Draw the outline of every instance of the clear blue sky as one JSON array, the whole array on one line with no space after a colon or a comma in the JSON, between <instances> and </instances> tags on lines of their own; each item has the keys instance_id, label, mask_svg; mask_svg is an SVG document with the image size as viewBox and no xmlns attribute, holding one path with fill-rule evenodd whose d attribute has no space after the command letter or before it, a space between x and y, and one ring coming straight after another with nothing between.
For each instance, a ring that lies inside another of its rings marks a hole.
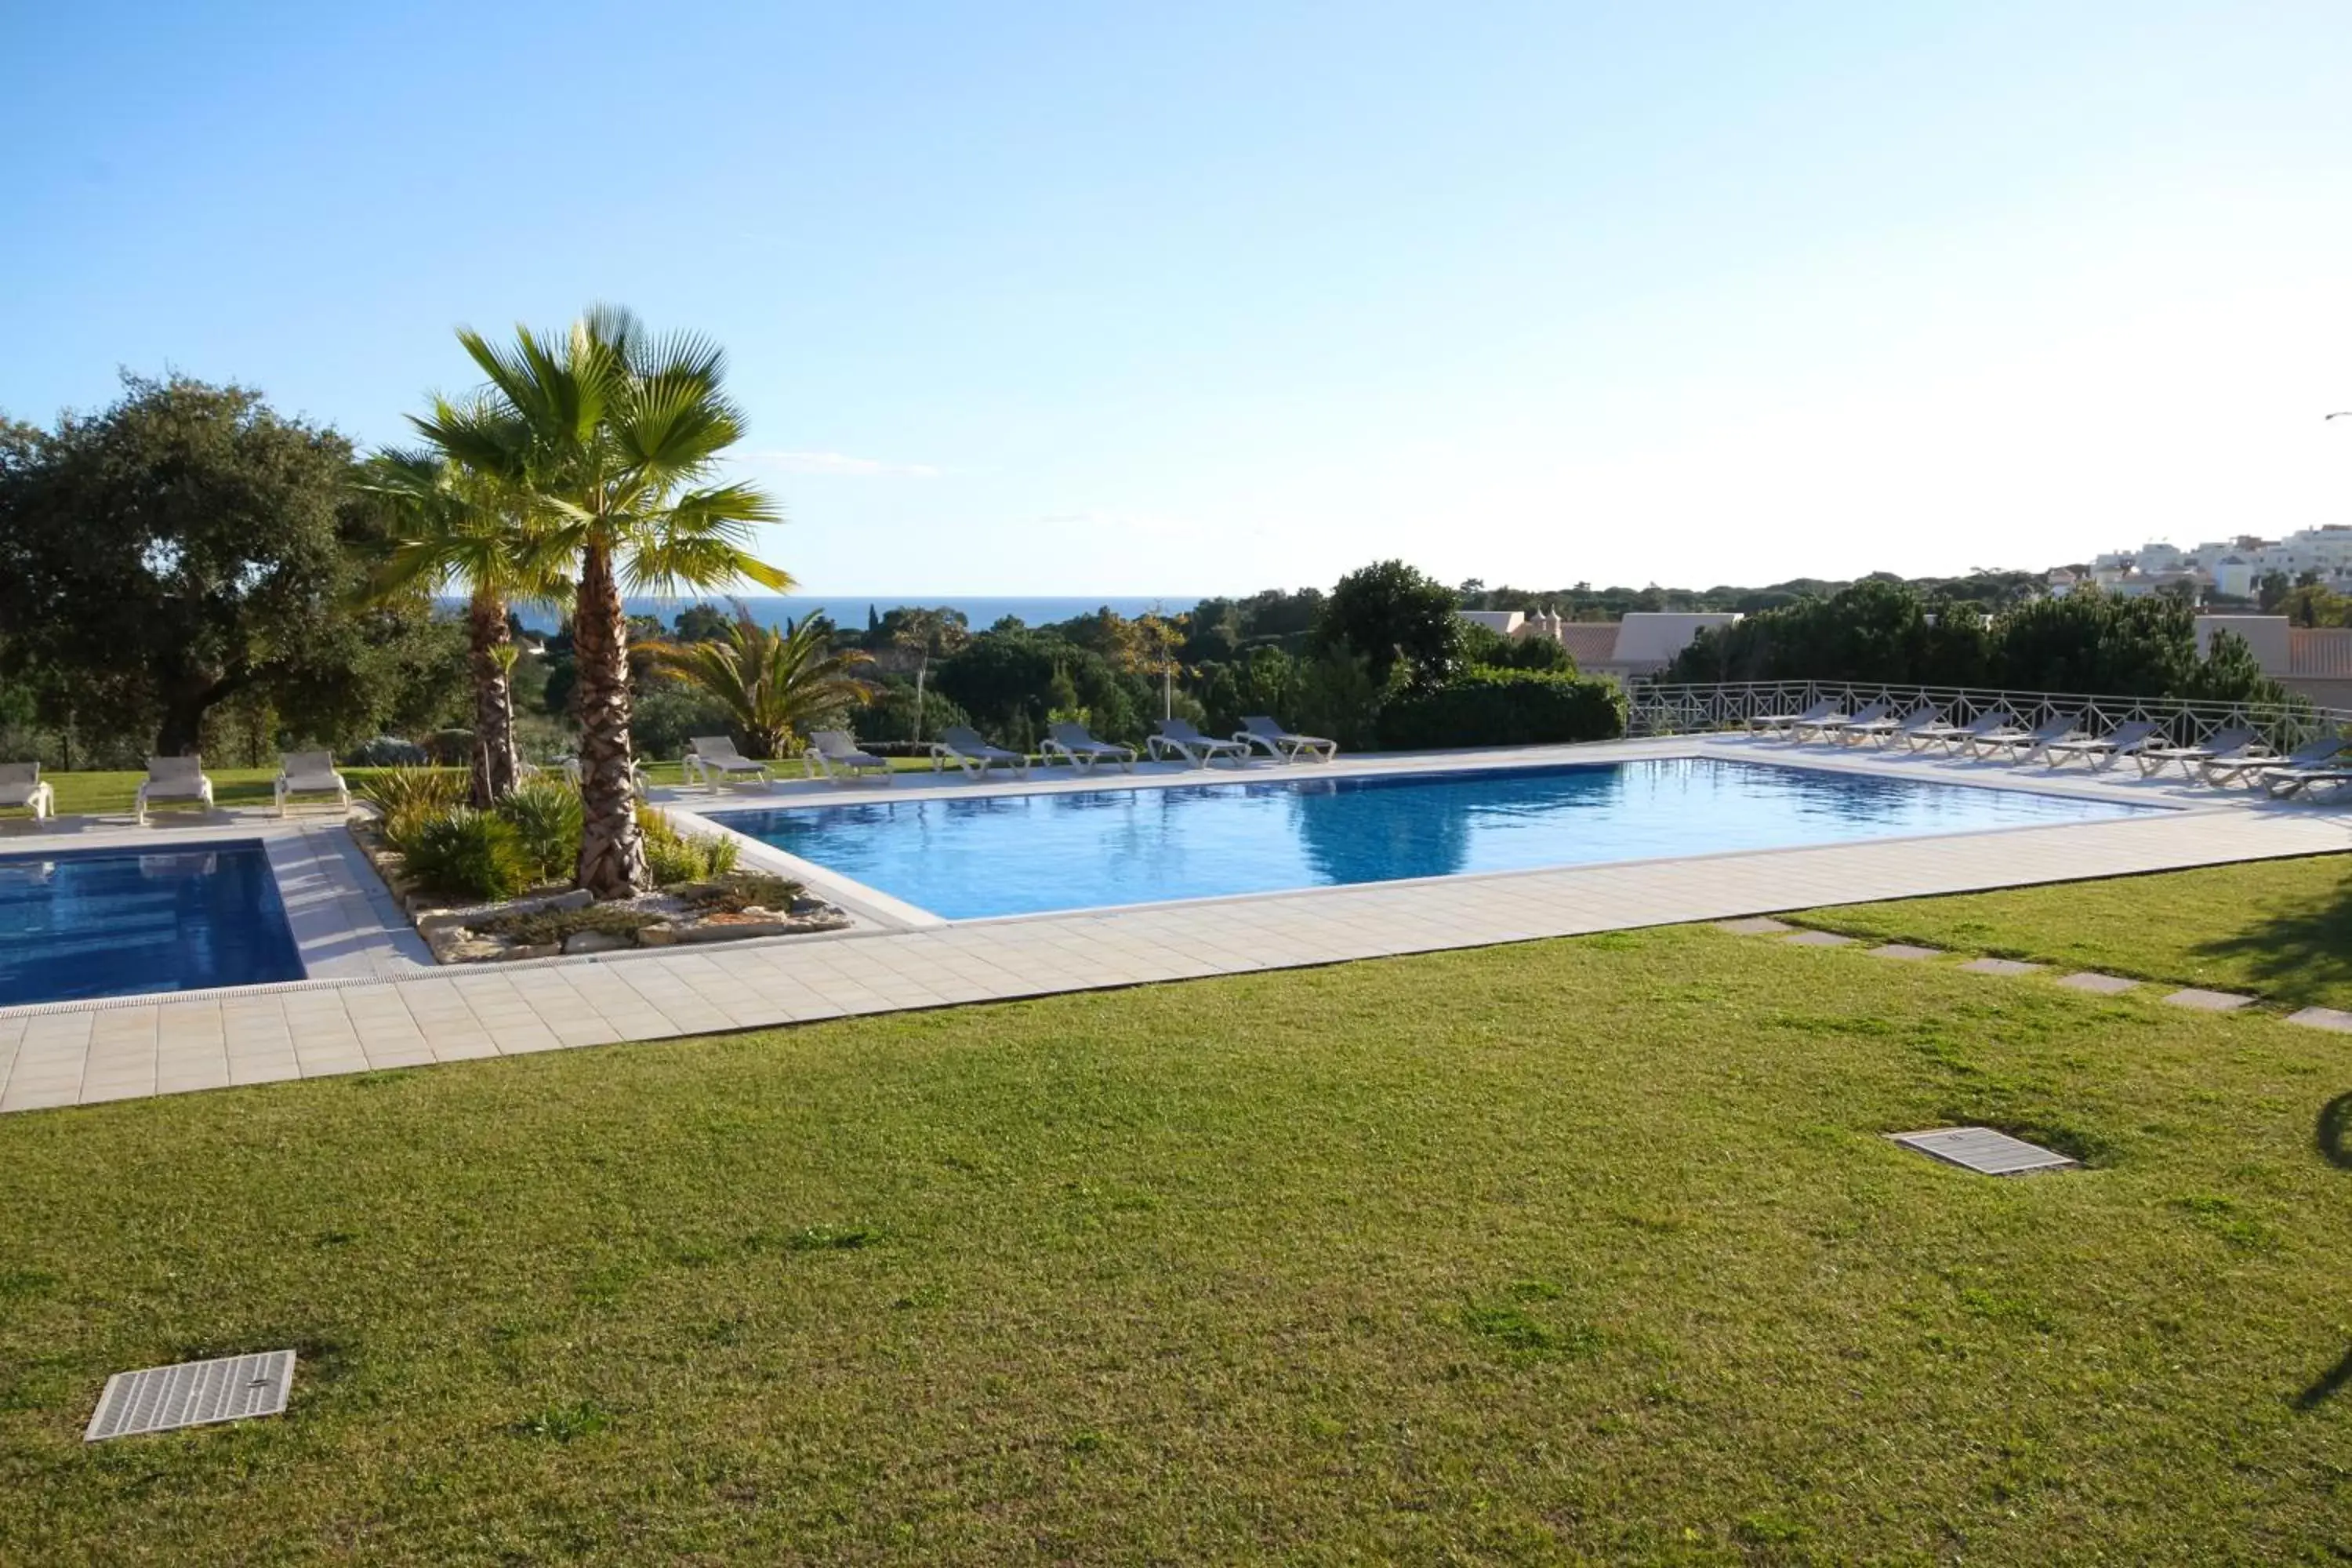
<instances>
[{"instance_id":1,"label":"clear blue sky","mask_svg":"<svg viewBox=\"0 0 2352 1568\"><path fill-rule=\"evenodd\" d=\"M366 442L396 440L425 391L469 382L450 327L558 322L594 298L719 338L752 419L748 469L775 485L794 520L768 547L814 592L1186 593L1314 582L1391 552L1454 579L1691 583L2053 563L2126 544L2352 520L2352 421L2320 422L2352 394L2352 5L2312 4L1377 5L408 5L13 4L0 56L0 134L16 154L0 205L0 410L36 420L108 399L117 366L243 381Z\"/></svg>"}]
</instances>

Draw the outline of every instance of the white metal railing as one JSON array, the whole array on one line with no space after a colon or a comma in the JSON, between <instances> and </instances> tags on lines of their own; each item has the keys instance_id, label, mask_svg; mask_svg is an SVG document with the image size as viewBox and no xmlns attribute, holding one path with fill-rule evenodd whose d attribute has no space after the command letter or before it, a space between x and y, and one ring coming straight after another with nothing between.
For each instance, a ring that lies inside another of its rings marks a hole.
<instances>
[{"instance_id":1,"label":"white metal railing","mask_svg":"<svg viewBox=\"0 0 2352 1568\"><path fill-rule=\"evenodd\" d=\"M2179 700L1829 681L1794 681L1677 685L1639 683L1629 690L1629 735L1672 735L1747 729L1752 720L1803 711L1822 701L1834 701L1844 713L1885 701L1898 717L1927 702L1937 706L1948 723L1967 724L1989 713L2005 710L2029 728L2076 714L2083 732L2101 734L2131 721L2157 721L2176 745L2195 745L2225 728L2252 728L2281 752L2328 735L2352 733L2352 711L2315 707L2297 698L2284 704L2202 702Z\"/></svg>"}]
</instances>

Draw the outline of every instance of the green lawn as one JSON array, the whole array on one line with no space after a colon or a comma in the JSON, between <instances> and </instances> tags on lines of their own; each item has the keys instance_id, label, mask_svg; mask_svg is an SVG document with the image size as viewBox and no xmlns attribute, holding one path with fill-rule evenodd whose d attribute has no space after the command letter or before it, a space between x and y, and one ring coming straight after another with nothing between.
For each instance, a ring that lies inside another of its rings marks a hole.
<instances>
[{"instance_id":1,"label":"green lawn","mask_svg":"<svg viewBox=\"0 0 2352 1568\"><path fill-rule=\"evenodd\" d=\"M1871 958L1679 929L0 1118L0 1561L35 1563L1322 1562L2059 1563L2334 1562L2352 1531L2352 1054L2344 1037ZM79 1435L107 1371L286 1343L306 1354L287 1418L84 1448ZM2007 1182L1972 1176L1888 1145L1885 1131L1989 1121L2083 1152L2091 1170Z\"/></svg>"},{"instance_id":2,"label":"green lawn","mask_svg":"<svg viewBox=\"0 0 2352 1568\"><path fill-rule=\"evenodd\" d=\"M132 809L136 790L145 774L136 771L45 773L41 776L54 785L58 814L125 814ZM214 781L215 803L224 806L269 805L278 768L274 765L257 768L206 767L206 773ZM647 762L645 769L652 784L676 785L683 784L678 762ZM890 758L898 771L929 770L928 758ZM341 771L355 791L374 770L347 767ZM774 763L779 778L796 779L803 775L799 763Z\"/></svg>"},{"instance_id":3,"label":"green lawn","mask_svg":"<svg viewBox=\"0 0 2352 1568\"><path fill-rule=\"evenodd\" d=\"M1820 909L1791 917L1822 929L2104 971L2171 984L2246 991L2289 1008L2315 1005L2352 1010L2352 854L2228 866L2144 878L2023 889L1967 896Z\"/></svg>"}]
</instances>

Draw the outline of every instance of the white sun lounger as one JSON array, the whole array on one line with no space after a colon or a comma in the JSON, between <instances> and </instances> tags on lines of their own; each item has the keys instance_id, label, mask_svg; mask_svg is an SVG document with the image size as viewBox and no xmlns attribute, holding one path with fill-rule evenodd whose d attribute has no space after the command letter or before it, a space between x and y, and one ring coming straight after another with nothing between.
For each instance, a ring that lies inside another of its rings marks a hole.
<instances>
[{"instance_id":1,"label":"white sun lounger","mask_svg":"<svg viewBox=\"0 0 2352 1568\"><path fill-rule=\"evenodd\" d=\"M1838 727L1835 737L1845 744L1858 745L1865 742L1874 742L1883 751L1898 739L1906 741L1942 722L1942 710L1933 703L1921 703L1901 718L1885 717L1848 722Z\"/></svg>"},{"instance_id":2,"label":"white sun lounger","mask_svg":"<svg viewBox=\"0 0 2352 1568\"><path fill-rule=\"evenodd\" d=\"M1147 750L1155 760L1173 752L1193 766L1205 767L1216 757L1227 757L1238 768L1245 763L1248 749L1238 741L1220 740L1203 734L1188 721L1171 719L1158 722L1156 733L1147 738Z\"/></svg>"},{"instance_id":3,"label":"white sun lounger","mask_svg":"<svg viewBox=\"0 0 2352 1568\"><path fill-rule=\"evenodd\" d=\"M2219 786L2241 781L2252 785L2260 784L2263 775L2273 772L2319 770L2337 762L2348 746L2339 736L2311 741L2281 757L2246 756L2208 762L2201 770L2205 783Z\"/></svg>"},{"instance_id":4,"label":"white sun lounger","mask_svg":"<svg viewBox=\"0 0 2352 1568\"><path fill-rule=\"evenodd\" d=\"M1030 764L1027 755L995 746L970 727L951 726L942 730L940 741L931 745L932 769L940 772L946 763L952 762L969 777L984 777L991 765L1008 769L1017 777L1025 778Z\"/></svg>"},{"instance_id":5,"label":"white sun lounger","mask_svg":"<svg viewBox=\"0 0 2352 1568\"><path fill-rule=\"evenodd\" d=\"M2268 761L2268 753L2253 730L2241 727L2219 731L2202 745L2184 747L2144 748L2135 755L2143 777L2157 777L2168 763L2179 763L2184 777L2195 778L2198 765L2235 760L2257 753Z\"/></svg>"},{"instance_id":6,"label":"white sun lounger","mask_svg":"<svg viewBox=\"0 0 2352 1568\"><path fill-rule=\"evenodd\" d=\"M1972 754L1983 760L1993 760L1998 753L2006 752L2009 764L2016 767L2038 759L2053 744L2079 736L2083 715L2077 713L2051 719L2027 731L1994 731L1972 742Z\"/></svg>"},{"instance_id":7,"label":"white sun lounger","mask_svg":"<svg viewBox=\"0 0 2352 1568\"><path fill-rule=\"evenodd\" d=\"M2035 736L2035 730L2011 719L1986 729L1981 722L1971 727L1969 734L1954 744L1948 743L1948 752L1975 758L1989 758L1994 749L2031 740Z\"/></svg>"},{"instance_id":8,"label":"white sun lounger","mask_svg":"<svg viewBox=\"0 0 2352 1568\"><path fill-rule=\"evenodd\" d=\"M2352 767L2337 764L2300 768L2277 767L2266 770L2257 776L2257 782L2273 800L2285 800L2299 795L2306 795L2317 785L2329 785L2339 796L2347 786L2352 786Z\"/></svg>"},{"instance_id":9,"label":"white sun lounger","mask_svg":"<svg viewBox=\"0 0 2352 1568\"><path fill-rule=\"evenodd\" d=\"M54 793L51 785L39 778L40 764L37 762L0 764L0 809L28 809L35 821L55 816Z\"/></svg>"},{"instance_id":10,"label":"white sun lounger","mask_svg":"<svg viewBox=\"0 0 2352 1568\"><path fill-rule=\"evenodd\" d=\"M288 753L281 756L281 769L273 785L276 811L281 818L288 816L292 796L299 795L332 795L339 808L349 809L351 799L347 784L334 766L331 752L322 751Z\"/></svg>"},{"instance_id":11,"label":"white sun lounger","mask_svg":"<svg viewBox=\"0 0 2352 1568\"><path fill-rule=\"evenodd\" d=\"M730 736L698 736L690 738L689 748L682 759L682 773L688 782L698 779L715 795L724 783L740 775L749 775L766 784L772 778L766 763L742 756Z\"/></svg>"},{"instance_id":12,"label":"white sun lounger","mask_svg":"<svg viewBox=\"0 0 2352 1568\"><path fill-rule=\"evenodd\" d=\"M1049 737L1041 743L1041 752L1048 766L1057 756L1067 762L1076 771L1089 772L1095 765L1105 761L1116 763L1124 772L1132 772L1139 755L1134 747L1098 741L1082 723L1055 722L1049 725Z\"/></svg>"},{"instance_id":13,"label":"white sun lounger","mask_svg":"<svg viewBox=\"0 0 2352 1568\"><path fill-rule=\"evenodd\" d=\"M2094 772L2108 770L2124 757L2134 755L2149 747L2165 743L2160 721L2133 721L2119 726L2104 736L2058 740L2042 749L2046 766L2053 770L2077 759L2085 761Z\"/></svg>"},{"instance_id":14,"label":"white sun lounger","mask_svg":"<svg viewBox=\"0 0 2352 1568\"><path fill-rule=\"evenodd\" d=\"M1893 703L1885 701L1872 702L1851 716L1840 716L1793 725L1790 731L1790 740L1801 742L1807 739L1809 731L1812 737L1838 742L1848 731L1856 726L1874 724L1892 714Z\"/></svg>"},{"instance_id":15,"label":"white sun lounger","mask_svg":"<svg viewBox=\"0 0 2352 1568\"><path fill-rule=\"evenodd\" d=\"M1338 742L1327 738L1306 735L1286 730L1269 715L1244 716L1242 729L1232 737L1245 747L1253 745L1261 746L1277 761L1297 762L1307 756L1324 763L1336 760Z\"/></svg>"},{"instance_id":16,"label":"white sun lounger","mask_svg":"<svg viewBox=\"0 0 2352 1568\"><path fill-rule=\"evenodd\" d=\"M1838 716L1840 711L1839 704L1834 699L1816 702L1801 712L1754 716L1746 721L1750 735L1765 735L1787 731L1799 723L1809 723Z\"/></svg>"},{"instance_id":17,"label":"white sun lounger","mask_svg":"<svg viewBox=\"0 0 2352 1568\"><path fill-rule=\"evenodd\" d=\"M1928 726L1914 733L1910 741L1915 751L1923 751L1931 745L1941 744L1948 754L1955 754L1979 737L2015 727L2013 718L2005 709L1989 710L1966 725L1940 724Z\"/></svg>"},{"instance_id":18,"label":"white sun lounger","mask_svg":"<svg viewBox=\"0 0 2352 1568\"><path fill-rule=\"evenodd\" d=\"M864 752L847 731L817 731L811 733L811 743L803 752L804 770L814 776L820 774L836 785L856 783L861 774L879 773L881 784L892 783L892 768L887 760Z\"/></svg>"},{"instance_id":19,"label":"white sun lounger","mask_svg":"<svg viewBox=\"0 0 2352 1568\"><path fill-rule=\"evenodd\" d=\"M138 786L134 805L135 818L142 826L147 825L150 804L171 803L193 804L208 812L214 804L212 782L203 773L200 755L179 757L149 757L147 778Z\"/></svg>"}]
</instances>

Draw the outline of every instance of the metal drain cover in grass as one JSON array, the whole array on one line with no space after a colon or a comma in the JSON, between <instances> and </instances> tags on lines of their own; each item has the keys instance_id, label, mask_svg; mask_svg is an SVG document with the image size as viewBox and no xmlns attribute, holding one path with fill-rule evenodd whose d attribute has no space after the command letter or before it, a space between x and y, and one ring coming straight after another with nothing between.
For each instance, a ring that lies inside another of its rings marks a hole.
<instances>
[{"instance_id":1,"label":"metal drain cover in grass","mask_svg":"<svg viewBox=\"0 0 2352 1568\"><path fill-rule=\"evenodd\" d=\"M88 1441L284 1413L288 1401L297 1352L289 1349L115 1373L109 1377L84 1438Z\"/></svg>"},{"instance_id":2,"label":"metal drain cover in grass","mask_svg":"<svg viewBox=\"0 0 2352 1568\"><path fill-rule=\"evenodd\" d=\"M2076 1167L2078 1161L1985 1127L1961 1127L1889 1135L1895 1142L1977 1173L1993 1175L2013 1175Z\"/></svg>"}]
</instances>

